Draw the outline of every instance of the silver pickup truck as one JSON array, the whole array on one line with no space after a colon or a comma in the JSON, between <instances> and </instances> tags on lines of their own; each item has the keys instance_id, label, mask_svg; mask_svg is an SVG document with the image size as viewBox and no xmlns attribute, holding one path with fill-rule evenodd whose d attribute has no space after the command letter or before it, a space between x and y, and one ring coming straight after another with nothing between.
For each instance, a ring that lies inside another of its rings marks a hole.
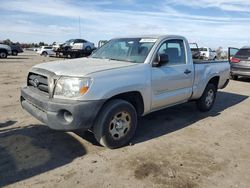
<instances>
[{"instance_id":1,"label":"silver pickup truck","mask_svg":"<svg viewBox=\"0 0 250 188\"><path fill-rule=\"evenodd\" d=\"M230 71L230 66L228 62L210 61L202 61L194 62L192 58L192 54L187 40L181 36L165 35L167 36L146 36L112 39L96 51L88 58L82 58L71 60L65 60L39 64L31 68L28 74L26 87L22 88L21 93L21 103L22 107L35 117L49 126L50 128L60 130L69 130L80 129L91 130L100 144L110 148L117 148L126 145L132 138L136 130L138 117L171 106L190 101L196 101L198 109L202 111L209 111L212 107L215 101L217 90L224 88L228 84Z\"/></svg>"}]
</instances>

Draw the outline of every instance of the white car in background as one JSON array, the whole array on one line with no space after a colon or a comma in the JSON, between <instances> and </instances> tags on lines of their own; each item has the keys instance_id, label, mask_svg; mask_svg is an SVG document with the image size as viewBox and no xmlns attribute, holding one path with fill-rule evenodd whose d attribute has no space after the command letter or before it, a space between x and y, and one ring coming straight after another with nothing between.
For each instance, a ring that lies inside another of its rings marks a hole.
<instances>
[{"instance_id":1,"label":"white car in background","mask_svg":"<svg viewBox=\"0 0 250 188\"><path fill-rule=\"evenodd\" d=\"M217 55L215 51L210 48L206 47L201 47L200 49L199 47L200 54L203 59L208 60L215 60L217 57Z\"/></svg>"},{"instance_id":2,"label":"white car in background","mask_svg":"<svg viewBox=\"0 0 250 188\"><path fill-rule=\"evenodd\" d=\"M56 54L53 49L52 46L42 46L41 48L37 50L37 53L43 56L52 56L56 55Z\"/></svg>"}]
</instances>

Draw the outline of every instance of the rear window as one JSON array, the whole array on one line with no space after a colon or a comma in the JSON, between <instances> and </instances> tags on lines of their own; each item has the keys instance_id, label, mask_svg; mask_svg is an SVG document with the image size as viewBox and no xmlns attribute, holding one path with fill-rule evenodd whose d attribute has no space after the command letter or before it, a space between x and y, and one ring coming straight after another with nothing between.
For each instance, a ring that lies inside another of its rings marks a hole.
<instances>
[{"instance_id":1,"label":"rear window","mask_svg":"<svg viewBox=\"0 0 250 188\"><path fill-rule=\"evenodd\" d=\"M44 49L52 49L52 47L44 47Z\"/></svg>"},{"instance_id":2,"label":"rear window","mask_svg":"<svg viewBox=\"0 0 250 188\"><path fill-rule=\"evenodd\" d=\"M240 49L236 54L235 56L245 56L250 57L250 49Z\"/></svg>"}]
</instances>

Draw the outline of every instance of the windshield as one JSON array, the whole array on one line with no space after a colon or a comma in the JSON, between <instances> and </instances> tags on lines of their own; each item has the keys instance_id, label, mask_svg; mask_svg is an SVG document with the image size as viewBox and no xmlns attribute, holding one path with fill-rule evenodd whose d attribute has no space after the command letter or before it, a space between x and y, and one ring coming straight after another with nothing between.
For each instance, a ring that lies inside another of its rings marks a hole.
<instances>
[{"instance_id":1,"label":"windshield","mask_svg":"<svg viewBox=\"0 0 250 188\"><path fill-rule=\"evenodd\" d=\"M74 39L69 39L71 40L68 40L64 43L69 43L74 42Z\"/></svg>"},{"instance_id":2,"label":"windshield","mask_svg":"<svg viewBox=\"0 0 250 188\"><path fill-rule=\"evenodd\" d=\"M146 38L125 38L121 39L115 39L111 40L96 51L92 56L92 58L106 59L122 61L126 61L136 63L144 63L145 60L151 49L157 40L158 39Z\"/></svg>"},{"instance_id":3,"label":"windshield","mask_svg":"<svg viewBox=\"0 0 250 188\"><path fill-rule=\"evenodd\" d=\"M236 54L235 56L239 56L237 57L241 56L250 57L250 49L240 49Z\"/></svg>"}]
</instances>

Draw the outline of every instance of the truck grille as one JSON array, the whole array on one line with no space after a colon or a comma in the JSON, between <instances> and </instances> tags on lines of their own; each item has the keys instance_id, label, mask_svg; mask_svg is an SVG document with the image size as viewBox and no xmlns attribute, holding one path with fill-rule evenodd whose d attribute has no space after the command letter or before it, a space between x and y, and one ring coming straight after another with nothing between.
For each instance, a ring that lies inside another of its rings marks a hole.
<instances>
[{"instance_id":1,"label":"truck grille","mask_svg":"<svg viewBox=\"0 0 250 188\"><path fill-rule=\"evenodd\" d=\"M30 86L31 86L37 89L46 93L49 93L48 84L48 78L45 76L37 74L30 72L28 76L27 85Z\"/></svg>"}]
</instances>

